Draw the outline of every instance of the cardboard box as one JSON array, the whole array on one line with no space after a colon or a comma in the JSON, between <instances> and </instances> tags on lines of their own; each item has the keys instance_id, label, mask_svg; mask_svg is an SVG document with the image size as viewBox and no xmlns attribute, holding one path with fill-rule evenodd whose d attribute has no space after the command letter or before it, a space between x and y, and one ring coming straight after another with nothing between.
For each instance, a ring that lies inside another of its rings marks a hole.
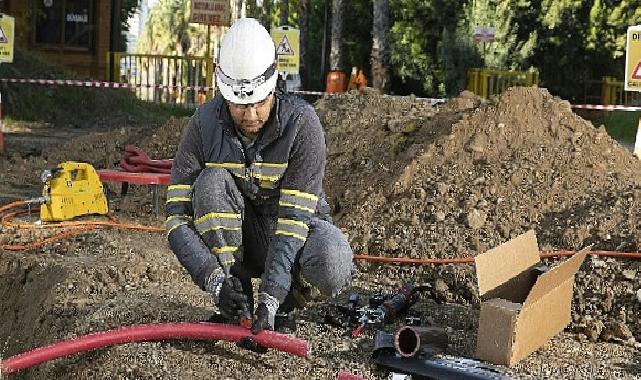
<instances>
[{"instance_id":1,"label":"cardboard box","mask_svg":"<svg viewBox=\"0 0 641 380\"><path fill-rule=\"evenodd\" d=\"M500 365L512 366L545 343L568 325L571 320L570 312L575 274L583 262L590 247L581 251L547 271L541 270L539 250L534 231L530 231L476 257L475 261L479 292L482 299L477 340L476 357Z\"/></svg>"}]
</instances>

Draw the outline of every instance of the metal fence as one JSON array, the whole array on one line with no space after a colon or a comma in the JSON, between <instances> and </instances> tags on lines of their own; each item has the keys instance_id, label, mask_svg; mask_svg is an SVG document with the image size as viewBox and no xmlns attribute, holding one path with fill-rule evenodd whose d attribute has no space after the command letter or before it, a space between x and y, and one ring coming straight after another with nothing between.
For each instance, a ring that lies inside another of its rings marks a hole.
<instances>
[{"instance_id":1,"label":"metal fence","mask_svg":"<svg viewBox=\"0 0 641 380\"><path fill-rule=\"evenodd\" d=\"M604 77L601 82L601 104L608 105L616 105L641 106L641 93L637 92L627 91L624 90L624 82L612 77Z\"/></svg>"},{"instance_id":2,"label":"metal fence","mask_svg":"<svg viewBox=\"0 0 641 380\"><path fill-rule=\"evenodd\" d=\"M468 69L467 82L467 90L471 91L480 96L487 98L492 95L496 95L500 94L510 87L517 86L534 86L538 85L539 79L539 75L536 70L522 71L510 71L482 68Z\"/></svg>"},{"instance_id":3,"label":"metal fence","mask_svg":"<svg viewBox=\"0 0 641 380\"><path fill-rule=\"evenodd\" d=\"M121 52L115 52L107 54L107 66L109 70L108 79L120 83L127 83L133 85L137 97L143 100L159 103L177 104L191 106L198 104L212 97L213 91L199 91L197 87L204 87L213 88L213 78L214 66L213 59L205 57L138 54L132 54Z\"/></svg>"}]
</instances>

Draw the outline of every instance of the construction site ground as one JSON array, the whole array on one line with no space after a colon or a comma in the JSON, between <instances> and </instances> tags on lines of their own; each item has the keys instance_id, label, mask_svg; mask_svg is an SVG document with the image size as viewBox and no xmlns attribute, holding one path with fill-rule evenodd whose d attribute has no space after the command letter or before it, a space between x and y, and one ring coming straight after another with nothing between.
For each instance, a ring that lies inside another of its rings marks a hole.
<instances>
[{"instance_id":1,"label":"construction site ground","mask_svg":"<svg viewBox=\"0 0 641 380\"><path fill-rule=\"evenodd\" d=\"M641 161L604 131L574 114L569 104L538 88L514 88L488 101L467 93L436 107L413 97L382 96L369 92L322 98L314 104L326 131L328 158L325 184L336 224L348 235L355 253L396 257L427 258L473 257L533 228L541 250L575 250L593 244L593 249L632 252L641 250ZM5 358L53 342L93 332L142 323L207 320L216 310L211 297L197 288L171 252L163 233L104 228L76 235L24 251L0 250L0 356ZM375 366L371 358L373 329L352 340L350 330L322 323L327 304L320 303L293 313L299 325L296 335L310 341L313 358L307 360L272 351L262 355L243 350L228 342L170 341L128 344L57 360L8 377L19 379L91 379L334 378L341 369L372 379L386 379L390 373ZM499 367L516 379L641 379L641 262L589 256L576 276L571 325L512 369ZM0 157L0 187L2 204L39 195L41 171L68 159L90 162L97 168L116 168L125 144L135 144L157 159L172 158L187 118L173 119L160 128L117 126L96 130L59 130L41 124L15 125L5 134L6 150ZM357 262L352 285L338 297L340 302L353 290L366 294L392 291L406 281L434 286L436 296L420 300L411 312L429 324L446 327L452 340L447 353L473 358L480 299L472 264L409 266ZM120 196L117 184L108 184L110 211L119 221L161 226L165 218L153 214L149 187L132 185L127 196ZM1 226L0 245L26 244L52 234L51 228L23 229ZM36 222L39 213L19 217L22 222Z\"/></svg>"}]
</instances>

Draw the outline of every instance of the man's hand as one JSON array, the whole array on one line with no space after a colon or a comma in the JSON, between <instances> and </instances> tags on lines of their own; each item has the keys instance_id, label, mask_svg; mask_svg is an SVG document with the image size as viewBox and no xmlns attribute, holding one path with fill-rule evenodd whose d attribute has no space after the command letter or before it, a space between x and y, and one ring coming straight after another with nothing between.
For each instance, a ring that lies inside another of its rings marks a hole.
<instances>
[{"instance_id":1,"label":"man's hand","mask_svg":"<svg viewBox=\"0 0 641 380\"><path fill-rule=\"evenodd\" d=\"M247 319L251 319L251 313L249 307L248 297L243 291L242 283L237 277L228 277L223 280L218 299L219 299L218 306L222 314L229 318L238 319L246 318Z\"/></svg>"},{"instance_id":2,"label":"man's hand","mask_svg":"<svg viewBox=\"0 0 641 380\"><path fill-rule=\"evenodd\" d=\"M279 306L279 303L277 299L265 293L261 293L259 296L259 302L254 315L255 318L252 327L252 333L257 334L264 330L274 330L274 324L275 316Z\"/></svg>"}]
</instances>

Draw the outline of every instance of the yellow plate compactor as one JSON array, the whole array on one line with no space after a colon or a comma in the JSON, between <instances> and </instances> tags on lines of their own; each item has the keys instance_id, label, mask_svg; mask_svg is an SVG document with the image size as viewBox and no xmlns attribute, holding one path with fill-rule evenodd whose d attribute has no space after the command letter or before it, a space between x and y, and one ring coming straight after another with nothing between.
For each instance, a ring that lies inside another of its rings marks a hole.
<instances>
[{"instance_id":1,"label":"yellow plate compactor","mask_svg":"<svg viewBox=\"0 0 641 380\"><path fill-rule=\"evenodd\" d=\"M107 214L108 210L106 197L103 190L103 186L95 169L89 163L73 162L69 161L60 164L54 169L44 170L41 176L43 184L43 191L41 200L40 217L41 221L65 221L81 215L96 214Z\"/></svg>"}]
</instances>

